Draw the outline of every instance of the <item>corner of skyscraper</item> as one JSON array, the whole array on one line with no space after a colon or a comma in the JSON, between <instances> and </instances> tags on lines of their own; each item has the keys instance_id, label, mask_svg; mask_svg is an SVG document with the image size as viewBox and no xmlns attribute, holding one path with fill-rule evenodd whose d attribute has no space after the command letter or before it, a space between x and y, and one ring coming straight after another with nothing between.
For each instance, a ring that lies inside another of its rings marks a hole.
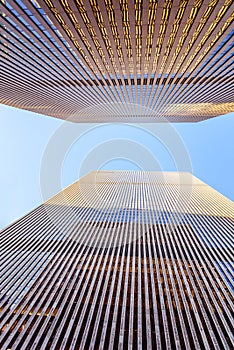
<instances>
[{"instance_id":1,"label":"corner of skyscraper","mask_svg":"<svg viewBox=\"0 0 234 350\"><path fill-rule=\"evenodd\" d=\"M233 249L234 207L232 202L189 173L121 171L99 171L88 174L1 232L1 331L1 349L194 349L233 349L233 278L232 271Z\"/></svg>"}]
</instances>

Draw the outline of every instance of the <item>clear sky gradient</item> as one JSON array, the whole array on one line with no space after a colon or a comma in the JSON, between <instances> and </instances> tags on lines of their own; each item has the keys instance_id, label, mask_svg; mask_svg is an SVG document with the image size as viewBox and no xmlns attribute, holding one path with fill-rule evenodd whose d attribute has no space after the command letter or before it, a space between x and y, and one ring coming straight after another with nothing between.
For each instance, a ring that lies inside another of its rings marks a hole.
<instances>
[{"instance_id":1,"label":"clear sky gradient","mask_svg":"<svg viewBox=\"0 0 234 350\"><path fill-rule=\"evenodd\" d=\"M114 124L103 124L98 126L79 124L73 124L57 119L1 105L0 110L1 127L0 132L1 169L0 176L1 213L0 218L0 228L4 227L42 203L46 199L42 189L41 176L43 167L43 175L46 180L51 195L57 190L53 185L55 176L58 177L62 188L66 187L88 171L97 169L131 169L174 171L191 170L193 174L232 200L234 199L234 113L197 123L181 123L165 126L155 124L146 128L136 125ZM62 166L55 163L57 158L62 159ZM178 159L176 152L180 152L180 159ZM62 148L67 141L65 152ZM183 149L175 148L180 144ZM186 162L190 159L190 168ZM160 139L163 132L165 139Z\"/></svg>"}]
</instances>

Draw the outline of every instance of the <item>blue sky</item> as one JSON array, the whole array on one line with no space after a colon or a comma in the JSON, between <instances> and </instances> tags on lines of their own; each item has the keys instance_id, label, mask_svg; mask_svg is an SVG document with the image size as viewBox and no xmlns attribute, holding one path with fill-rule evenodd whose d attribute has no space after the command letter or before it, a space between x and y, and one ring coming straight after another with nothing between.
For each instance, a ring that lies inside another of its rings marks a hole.
<instances>
[{"instance_id":1,"label":"blue sky","mask_svg":"<svg viewBox=\"0 0 234 350\"><path fill-rule=\"evenodd\" d=\"M234 183L233 179L234 167L234 113L197 123L185 123L168 125L156 124L137 125L115 124L104 124L100 125L86 124L76 124L1 105L0 110L1 127L0 132L1 167L0 178L0 191L1 205L0 228L4 227L31 210L59 190L67 186L88 171L98 169L131 169L178 171L191 171L196 176L232 200L234 200Z\"/></svg>"}]
</instances>

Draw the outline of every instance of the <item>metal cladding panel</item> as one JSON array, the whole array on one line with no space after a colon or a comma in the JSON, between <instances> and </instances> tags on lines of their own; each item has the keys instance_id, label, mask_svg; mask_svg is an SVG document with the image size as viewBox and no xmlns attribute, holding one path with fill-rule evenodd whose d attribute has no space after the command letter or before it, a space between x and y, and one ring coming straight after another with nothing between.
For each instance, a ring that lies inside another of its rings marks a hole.
<instances>
[{"instance_id":1,"label":"metal cladding panel","mask_svg":"<svg viewBox=\"0 0 234 350\"><path fill-rule=\"evenodd\" d=\"M184 173L135 172L100 172L89 174L1 232L0 254L1 258L0 330L0 349L140 349L233 349L233 257L234 207L232 202L191 175Z\"/></svg>"},{"instance_id":2,"label":"metal cladding panel","mask_svg":"<svg viewBox=\"0 0 234 350\"><path fill-rule=\"evenodd\" d=\"M0 0L1 70L0 103L75 122L161 122L165 121L180 122L195 122L234 111L233 96L233 41L233 5L231 0L212 0L208 1L196 0L161 0L89 0Z\"/></svg>"}]
</instances>

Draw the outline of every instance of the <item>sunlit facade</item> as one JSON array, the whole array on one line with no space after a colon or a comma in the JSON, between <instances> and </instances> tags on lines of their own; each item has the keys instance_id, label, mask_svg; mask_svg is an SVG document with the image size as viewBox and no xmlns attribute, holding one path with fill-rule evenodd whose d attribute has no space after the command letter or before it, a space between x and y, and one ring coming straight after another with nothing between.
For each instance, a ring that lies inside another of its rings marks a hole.
<instances>
[{"instance_id":1,"label":"sunlit facade","mask_svg":"<svg viewBox=\"0 0 234 350\"><path fill-rule=\"evenodd\" d=\"M233 9L231 0L186 0L182 1L164 0L118 0L0 0L1 8L0 12L1 76L0 103L59 118L66 119L76 122L159 122L167 120L174 122L199 121L234 111L233 90L233 66L232 61Z\"/></svg>"},{"instance_id":2,"label":"sunlit facade","mask_svg":"<svg viewBox=\"0 0 234 350\"><path fill-rule=\"evenodd\" d=\"M233 257L234 207L232 202L196 178L187 173L120 171L101 171L90 173L1 232L0 250L1 262L0 327L1 331L0 344L1 349L172 349L233 349Z\"/></svg>"}]
</instances>

